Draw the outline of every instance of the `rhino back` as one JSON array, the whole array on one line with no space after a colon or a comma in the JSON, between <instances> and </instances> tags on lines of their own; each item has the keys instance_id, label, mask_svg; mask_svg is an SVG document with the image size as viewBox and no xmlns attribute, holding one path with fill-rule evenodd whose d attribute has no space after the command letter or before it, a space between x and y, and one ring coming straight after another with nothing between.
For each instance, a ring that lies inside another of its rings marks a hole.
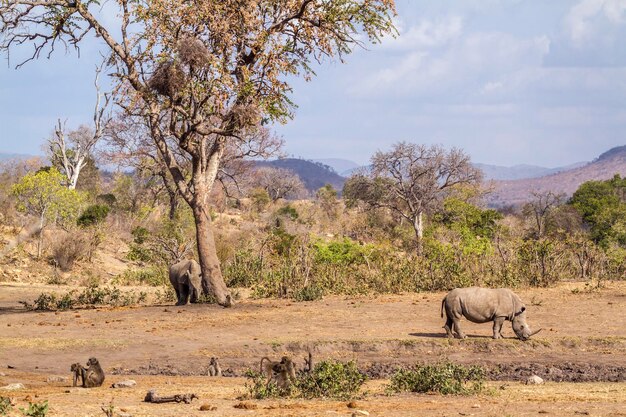
<instances>
[{"instance_id":1,"label":"rhino back","mask_svg":"<svg viewBox=\"0 0 626 417\"><path fill-rule=\"evenodd\" d=\"M448 294L452 299L451 301L459 307L462 315L467 319L473 322L480 323L491 321L496 317L511 317L513 308L512 292L507 289L493 289L477 287L455 289Z\"/></svg>"},{"instance_id":2,"label":"rhino back","mask_svg":"<svg viewBox=\"0 0 626 417\"><path fill-rule=\"evenodd\" d=\"M189 268L191 263L196 261L190 260L182 260L170 266L169 270L169 274L170 282L173 284L179 280L185 273Z\"/></svg>"}]
</instances>

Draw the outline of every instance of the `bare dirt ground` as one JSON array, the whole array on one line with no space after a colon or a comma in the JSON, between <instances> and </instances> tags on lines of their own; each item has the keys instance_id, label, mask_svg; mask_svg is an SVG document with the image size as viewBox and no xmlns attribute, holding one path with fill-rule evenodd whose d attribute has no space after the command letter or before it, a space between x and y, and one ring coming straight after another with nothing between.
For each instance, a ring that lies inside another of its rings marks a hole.
<instances>
[{"instance_id":1,"label":"bare dirt ground","mask_svg":"<svg viewBox=\"0 0 626 417\"><path fill-rule=\"evenodd\" d=\"M0 285L0 386L21 381L27 389L12 392L0 390L0 395L14 398L20 408L32 401L50 400L50 416L102 416L101 406L113 402L116 411L134 416L228 416L249 415L272 416L352 415L346 402L315 400L246 400L240 409L245 388L244 369L257 367L261 356L279 357L285 353L298 359L300 367L308 349L317 361L328 358L356 361L371 378L356 406L374 416L450 416L457 415L500 416L573 415L626 416L626 282L613 282L598 290L588 292L583 283L567 283L551 289L529 289L516 291L527 304L529 325L544 330L527 343L514 339L510 324L505 324L505 340L491 340L491 324L477 325L463 321L468 340L445 339L440 311L443 292L372 297L328 297L321 301L298 303L281 300L241 300L232 310L210 305L173 306L169 305L126 308L104 308L55 312L27 312L17 301L35 299L42 291L68 291L64 287L9 283ZM486 366L490 372L488 389L478 397L404 394L388 396L384 393L385 380L396 367L444 360ZM71 388L70 363L83 362L95 355L102 363L108 376L103 387L93 389ZM193 391L201 398L190 404L147 404L142 401L148 389L156 389L162 396ZM211 378L205 376L210 356L218 356L226 375L233 377ZM109 384L126 379L137 380L136 388L111 389ZM548 381L535 387L520 382L535 373ZM211 411L199 411L202 403L217 408ZM68 379L55 381L57 375Z\"/></svg>"}]
</instances>

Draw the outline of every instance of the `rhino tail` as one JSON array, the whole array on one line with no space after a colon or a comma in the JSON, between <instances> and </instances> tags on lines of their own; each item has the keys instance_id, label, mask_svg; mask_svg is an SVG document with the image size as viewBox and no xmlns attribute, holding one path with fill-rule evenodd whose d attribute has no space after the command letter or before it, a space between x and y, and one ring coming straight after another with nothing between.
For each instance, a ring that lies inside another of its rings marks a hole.
<instances>
[{"instance_id":1,"label":"rhino tail","mask_svg":"<svg viewBox=\"0 0 626 417\"><path fill-rule=\"evenodd\" d=\"M444 311L445 299L446 301L445 296L443 300L442 299L441 308L441 318L445 317L444 316Z\"/></svg>"}]
</instances>

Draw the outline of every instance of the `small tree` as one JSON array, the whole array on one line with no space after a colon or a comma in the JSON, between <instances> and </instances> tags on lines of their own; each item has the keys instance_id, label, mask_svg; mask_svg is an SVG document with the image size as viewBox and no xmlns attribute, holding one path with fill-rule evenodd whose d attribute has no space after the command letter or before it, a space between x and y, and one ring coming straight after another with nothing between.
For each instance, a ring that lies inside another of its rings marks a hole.
<instances>
[{"instance_id":1,"label":"small tree","mask_svg":"<svg viewBox=\"0 0 626 417\"><path fill-rule=\"evenodd\" d=\"M297 198L305 194L306 190L299 176L291 170L280 168L264 167L257 169L254 175L257 185L266 190L271 200L276 201L280 199Z\"/></svg>"},{"instance_id":2,"label":"small tree","mask_svg":"<svg viewBox=\"0 0 626 417\"><path fill-rule=\"evenodd\" d=\"M81 204L83 200L82 194L76 191L63 186L64 177L56 168L40 169L34 173L29 173L24 176L12 188L12 192L18 201L18 210L24 213L38 217L39 223L38 227L39 237L37 252L37 258L41 256L44 229L50 221L73 222L78 215Z\"/></svg>"},{"instance_id":3,"label":"small tree","mask_svg":"<svg viewBox=\"0 0 626 417\"><path fill-rule=\"evenodd\" d=\"M402 142L393 146L390 152L377 152L371 159L371 169L369 173L355 175L345 184L343 195L350 201L364 201L369 208L387 208L404 219L408 220L414 229L417 252L421 253L424 226L423 215L439 207L444 200L448 196L460 185L479 186L483 174L471 164L470 159L463 151L455 148L448 151L439 146L427 146Z\"/></svg>"},{"instance_id":4,"label":"small tree","mask_svg":"<svg viewBox=\"0 0 626 417\"><path fill-rule=\"evenodd\" d=\"M616 242L626 247L626 179L622 179L619 175L615 175L612 179L604 181L590 181L583 183L573 195L570 204L581 214L584 221L591 229L591 237L597 243L606 248L612 243Z\"/></svg>"},{"instance_id":5,"label":"small tree","mask_svg":"<svg viewBox=\"0 0 626 417\"><path fill-rule=\"evenodd\" d=\"M523 210L523 214L531 218L532 225L530 231L535 239L541 239L545 234L551 223L553 212L565 201L565 194L556 194L552 192L543 193L533 192L531 201L524 205Z\"/></svg>"},{"instance_id":6,"label":"small tree","mask_svg":"<svg viewBox=\"0 0 626 417\"><path fill-rule=\"evenodd\" d=\"M316 197L322 209L326 214L330 218L334 218L337 212L338 205L337 192L331 184L327 184L316 191Z\"/></svg>"}]
</instances>

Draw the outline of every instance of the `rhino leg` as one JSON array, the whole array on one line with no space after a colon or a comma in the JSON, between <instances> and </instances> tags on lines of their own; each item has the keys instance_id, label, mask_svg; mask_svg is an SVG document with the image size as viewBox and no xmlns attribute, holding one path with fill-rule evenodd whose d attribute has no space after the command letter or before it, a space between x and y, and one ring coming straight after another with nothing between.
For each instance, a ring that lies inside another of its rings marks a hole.
<instances>
[{"instance_id":1,"label":"rhino leg","mask_svg":"<svg viewBox=\"0 0 626 417\"><path fill-rule=\"evenodd\" d=\"M459 339L464 339L467 337L463 332L461 329L460 324L460 319L456 318L454 318L452 319L453 323L453 327Z\"/></svg>"},{"instance_id":2,"label":"rhino leg","mask_svg":"<svg viewBox=\"0 0 626 417\"><path fill-rule=\"evenodd\" d=\"M497 339L502 338L501 330L505 319L504 317L496 317L493 321L493 339Z\"/></svg>"},{"instance_id":3,"label":"rhino leg","mask_svg":"<svg viewBox=\"0 0 626 417\"><path fill-rule=\"evenodd\" d=\"M452 331L453 321L451 318L447 317L447 320L445 325L444 326L445 331L446 329L446 333L448 338L452 338L454 337Z\"/></svg>"},{"instance_id":4,"label":"rhino leg","mask_svg":"<svg viewBox=\"0 0 626 417\"><path fill-rule=\"evenodd\" d=\"M188 286L185 285L181 285L180 292L178 300L177 305L186 305L189 295L189 290Z\"/></svg>"}]
</instances>

